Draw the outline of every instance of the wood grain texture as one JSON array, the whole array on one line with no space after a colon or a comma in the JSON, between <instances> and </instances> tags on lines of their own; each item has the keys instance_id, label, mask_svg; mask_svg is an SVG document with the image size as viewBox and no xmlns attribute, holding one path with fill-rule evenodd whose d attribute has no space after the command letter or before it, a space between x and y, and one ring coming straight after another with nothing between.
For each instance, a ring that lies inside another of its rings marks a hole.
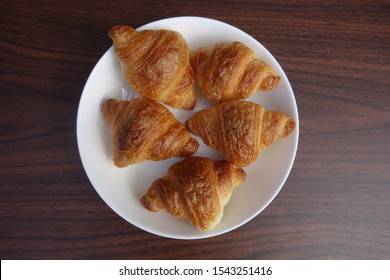
<instances>
[{"instance_id":1,"label":"wood grain texture","mask_svg":"<svg viewBox=\"0 0 390 280\"><path fill-rule=\"evenodd\" d=\"M86 1L70 1L58 2L38 0L34 1L0 1L0 259L390 259L390 5L388 1L319 2L229 1L96 1L92 4ZM76 138L76 118L79 98L90 72L98 60L111 45L106 31L115 24L128 24L136 27L160 19L183 15L196 15L224 21L245 31L261 42L277 59L287 74L294 90L300 114L300 137L297 157L291 173L283 189L269 207L253 220L232 232L213 238L191 241L170 240L147 233L127 223L113 212L98 196L84 172L78 153Z\"/></svg>"}]
</instances>

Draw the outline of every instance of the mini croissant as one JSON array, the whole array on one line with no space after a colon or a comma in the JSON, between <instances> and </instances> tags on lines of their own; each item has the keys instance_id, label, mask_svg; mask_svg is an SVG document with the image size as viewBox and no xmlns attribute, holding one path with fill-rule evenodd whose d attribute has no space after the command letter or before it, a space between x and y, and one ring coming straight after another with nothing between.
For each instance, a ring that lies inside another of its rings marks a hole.
<instances>
[{"instance_id":1,"label":"mini croissant","mask_svg":"<svg viewBox=\"0 0 390 280\"><path fill-rule=\"evenodd\" d=\"M166 210L173 215L187 220L199 229L204 230L210 230L218 225L223 215L223 210L230 198L234 187L240 184L245 180L246 174L244 170L225 160L215 161L202 157L190 157L171 166L168 170L164 177L160 178L153 182L146 194L142 197L141 202L144 207L151 211L159 211Z\"/></svg>"},{"instance_id":2,"label":"mini croissant","mask_svg":"<svg viewBox=\"0 0 390 280\"><path fill-rule=\"evenodd\" d=\"M119 25L111 28L108 33L112 40L114 48L117 58L121 65L123 76L127 81L140 95L154 100L163 102L168 105L179 108L193 109L196 102L196 92L194 86L194 74L189 59L189 49L187 44L182 35L178 32L170 30L145 30L138 32L129 26Z\"/></svg>"},{"instance_id":3,"label":"mini croissant","mask_svg":"<svg viewBox=\"0 0 390 280\"><path fill-rule=\"evenodd\" d=\"M118 101L112 98L107 100L103 103L102 110L105 119L111 127L112 135L112 148L114 164L118 167L122 167L148 160L158 161L166 159L170 157L186 157L195 153L199 145L197 141L191 137L189 133L185 128L183 124L179 123L171 112L164 106L155 101L144 98L140 98L129 101Z\"/></svg>"},{"instance_id":4,"label":"mini croissant","mask_svg":"<svg viewBox=\"0 0 390 280\"><path fill-rule=\"evenodd\" d=\"M247 166L257 159L261 151L268 147L279 137L284 137L290 134L295 127L295 122L289 117L280 112L271 111L267 113L262 105L247 101L231 101L221 103L208 110L203 110L196 113L185 123L188 130L195 135L200 136L205 144L224 153L227 159L238 166Z\"/></svg>"},{"instance_id":5,"label":"mini croissant","mask_svg":"<svg viewBox=\"0 0 390 280\"><path fill-rule=\"evenodd\" d=\"M191 64L195 73L195 78L203 94L212 106L221 102L246 98L252 95L257 89L262 90L270 90L274 88L278 85L280 78L273 69L265 62L257 58L253 50L242 43L237 41L230 43L218 43L213 46L200 48L191 54Z\"/></svg>"}]
</instances>

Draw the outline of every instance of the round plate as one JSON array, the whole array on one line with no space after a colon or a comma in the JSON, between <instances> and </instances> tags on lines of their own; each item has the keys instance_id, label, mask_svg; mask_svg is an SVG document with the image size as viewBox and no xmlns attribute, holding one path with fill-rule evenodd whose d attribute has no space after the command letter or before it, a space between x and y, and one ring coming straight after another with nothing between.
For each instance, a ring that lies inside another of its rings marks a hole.
<instances>
[{"instance_id":1,"label":"round plate","mask_svg":"<svg viewBox=\"0 0 390 280\"><path fill-rule=\"evenodd\" d=\"M258 57L270 64L281 77L281 82L273 91L257 92L247 100L261 104L268 110L278 110L292 117L296 122L296 129L287 137L278 139L266 150L262 152L256 162L245 168L247 175L245 183L235 189L229 202L225 209L221 223L214 229L209 231L200 231L185 220L174 217L165 211L157 213L147 211L140 203L140 199L155 179L163 176L171 165L181 160L179 157L157 162L148 161L124 168L115 167L112 160L111 147L111 132L101 113L101 104L108 98L122 99L122 90L131 91L123 77L112 46L101 58L90 75L84 88L79 104L77 120L77 139L81 159L87 175L101 198L120 216L132 224L144 230L157 235L179 239L196 239L210 237L228 232L244 224L260 213L276 196L286 180L294 162L298 143L299 125L297 106L291 86L283 70L271 54L257 41L249 35L231 25L211 19L195 17L179 17L161 20L147 24L138 29L169 29L178 31L184 36L191 50L195 50L199 47L212 45L218 42L240 41L254 50ZM198 102L193 111L169 108L182 123L192 116L196 111L210 107L198 91ZM200 144L200 148L193 156L204 156L214 159L222 159L223 155L205 146L200 138L195 137Z\"/></svg>"}]
</instances>

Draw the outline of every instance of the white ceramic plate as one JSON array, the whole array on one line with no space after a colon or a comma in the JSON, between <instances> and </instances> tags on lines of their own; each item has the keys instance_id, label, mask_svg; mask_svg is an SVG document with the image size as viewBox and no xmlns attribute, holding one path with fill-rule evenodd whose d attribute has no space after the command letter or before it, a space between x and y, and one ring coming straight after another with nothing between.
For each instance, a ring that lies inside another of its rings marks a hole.
<instances>
[{"instance_id":1,"label":"white ceramic plate","mask_svg":"<svg viewBox=\"0 0 390 280\"><path fill-rule=\"evenodd\" d=\"M119 215L132 224L146 231L162 236L179 239L196 239L210 237L228 232L244 224L260 213L277 195L287 178L293 164L298 144L299 124L297 107L291 86L283 70L271 54L256 40L242 31L228 24L211 19L195 17L178 17L161 20L147 24L138 29L169 29L179 31L185 38L191 50L223 41L240 41L252 48L258 56L274 67L282 79L276 89L268 92L256 92L249 100L261 104L268 110L279 110L292 117L297 125L294 131L287 138L280 138L261 154L257 161L245 169L247 178L244 184L235 189L229 203L225 208L224 216L220 224L213 230L204 232L197 229L186 221L172 216L168 212L153 213L144 209L140 203L140 199L154 180L164 175L169 166L183 159L173 158L158 162L150 161L120 169L113 165L111 151L111 133L101 114L101 106L103 101L111 97L121 99L122 89L132 91L122 77L120 68L112 47L107 51L96 65L89 77L82 94L78 110L77 123L77 136L79 151L84 168L93 186L104 201ZM200 109L209 108L208 103L198 94L199 98L195 109L191 111L169 108L174 113L178 120L183 122ZM212 159L222 159L223 155L205 146L201 139L195 137L201 145L195 155L208 157Z\"/></svg>"}]
</instances>

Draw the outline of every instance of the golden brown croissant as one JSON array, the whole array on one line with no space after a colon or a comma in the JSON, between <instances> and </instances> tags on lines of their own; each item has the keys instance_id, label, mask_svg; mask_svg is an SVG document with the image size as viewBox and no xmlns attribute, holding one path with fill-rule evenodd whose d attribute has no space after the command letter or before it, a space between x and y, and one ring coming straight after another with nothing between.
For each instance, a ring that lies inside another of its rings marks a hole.
<instances>
[{"instance_id":1,"label":"golden brown croissant","mask_svg":"<svg viewBox=\"0 0 390 280\"><path fill-rule=\"evenodd\" d=\"M191 63L195 73L195 78L203 94L212 106L221 102L246 98L252 95L257 89L262 90L269 90L274 88L278 85L280 78L272 68L265 62L257 58L255 52L241 42L223 43L222 42L210 47L199 48L197 51L191 53Z\"/></svg>"},{"instance_id":2,"label":"golden brown croissant","mask_svg":"<svg viewBox=\"0 0 390 280\"><path fill-rule=\"evenodd\" d=\"M245 180L246 174L244 170L225 160L215 161L202 157L190 157L171 166L163 177L153 182L146 194L142 197L141 202L144 207L151 211L159 211L166 210L173 215L187 220L201 230L208 230L213 228L218 225L223 215L223 210L230 198L234 187L240 184Z\"/></svg>"},{"instance_id":3,"label":"golden brown croissant","mask_svg":"<svg viewBox=\"0 0 390 280\"><path fill-rule=\"evenodd\" d=\"M178 157L186 157L195 153L199 145L197 141L191 137L189 133L185 128L183 124L179 123L171 112L164 106L155 101L144 98L134 99L130 101L118 101L112 98L106 100L103 104L102 111L105 118L111 127L112 135L112 144L113 160L116 166L122 167L148 160L158 161L166 159L173 156Z\"/></svg>"},{"instance_id":4,"label":"golden brown croissant","mask_svg":"<svg viewBox=\"0 0 390 280\"><path fill-rule=\"evenodd\" d=\"M189 61L189 51L188 46L182 35L176 31L166 30L145 30L138 32L129 26L119 25L111 28L108 33L112 40L116 55L121 65L123 76L127 81L140 95L154 100L163 102L173 107L189 109L193 109L196 102L196 93L194 87L194 74Z\"/></svg>"},{"instance_id":5,"label":"golden brown croissant","mask_svg":"<svg viewBox=\"0 0 390 280\"><path fill-rule=\"evenodd\" d=\"M221 103L208 110L203 110L196 113L184 124L191 133L201 137L205 144L225 154L226 158L238 166L246 166L255 161L258 157L261 151L272 144L278 137L286 137L295 127L295 122L289 117L280 112L266 112L264 108L260 105L249 101L231 101Z\"/></svg>"}]
</instances>

